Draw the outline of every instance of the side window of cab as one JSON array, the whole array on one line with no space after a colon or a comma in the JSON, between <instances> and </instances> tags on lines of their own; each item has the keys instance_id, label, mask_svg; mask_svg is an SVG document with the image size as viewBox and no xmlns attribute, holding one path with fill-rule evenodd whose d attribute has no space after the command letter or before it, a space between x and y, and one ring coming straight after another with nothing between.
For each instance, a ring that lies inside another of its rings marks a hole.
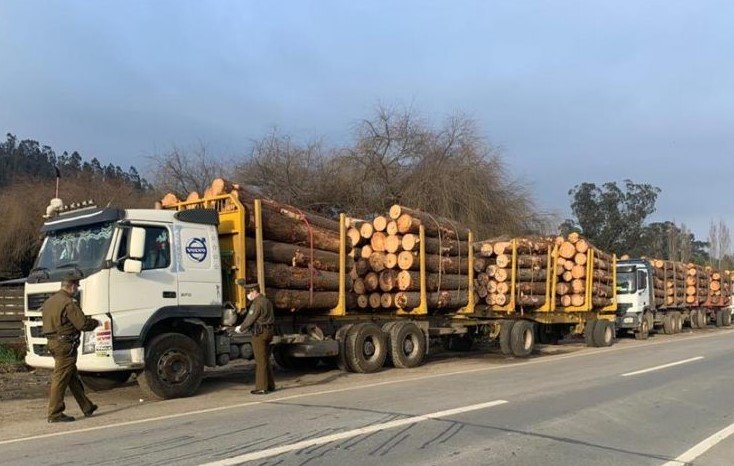
<instances>
[{"instance_id":1,"label":"side window of cab","mask_svg":"<svg viewBox=\"0 0 734 466\"><path fill-rule=\"evenodd\" d=\"M170 236L168 230L163 227L143 226L146 231L144 255L142 259L142 270L164 269L169 267L171 262ZM122 270L124 260L119 260L127 257L128 246L130 238L129 229L125 229L122 234L120 245L117 256L118 262L118 268Z\"/></svg>"}]
</instances>

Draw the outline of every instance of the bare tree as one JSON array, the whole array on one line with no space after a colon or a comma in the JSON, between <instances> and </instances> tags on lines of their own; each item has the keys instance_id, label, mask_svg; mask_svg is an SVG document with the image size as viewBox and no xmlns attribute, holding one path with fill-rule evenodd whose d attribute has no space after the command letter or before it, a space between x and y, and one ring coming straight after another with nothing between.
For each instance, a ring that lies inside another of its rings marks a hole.
<instances>
[{"instance_id":1,"label":"bare tree","mask_svg":"<svg viewBox=\"0 0 734 466\"><path fill-rule=\"evenodd\" d=\"M225 176L225 164L222 159L213 157L208 153L205 145L201 143L196 147L189 150L174 146L170 151L150 157L151 162L150 170L153 175L153 183L158 190L165 192L172 192L183 198L192 191L202 193L214 178Z\"/></svg>"}]
</instances>

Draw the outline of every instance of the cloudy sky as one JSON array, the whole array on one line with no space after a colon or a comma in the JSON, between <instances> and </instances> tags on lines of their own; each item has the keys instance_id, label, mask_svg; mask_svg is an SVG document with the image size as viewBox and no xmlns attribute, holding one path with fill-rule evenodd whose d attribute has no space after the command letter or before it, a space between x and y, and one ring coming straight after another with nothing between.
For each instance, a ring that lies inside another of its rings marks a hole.
<instances>
[{"instance_id":1,"label":"cloudy sky","mask_svg":"<svg viewBox=\"0 0 734 466\"><path fill-rule=\"evenodd\" d=\"M3 0L0 4L0 130L47 143L58 151L73 150L124 166L146 166L148 156L171 147L205 143L212 152L229 156L246 153L250 143L274 127L303 141L319 136L335 145L348 140L356 122L371 113L377 103L413 106L435 122L457 111L476 118L486 139L501 147L514 175L522 178L543 208L567 214L569 188L580 182L630 179L662 187L656 218L685 222L705 238L710 220L723 218L734 227L734 2L722 1L529 1L315 2L136 1L120 2Z\"/></svg>"}]
</instances>

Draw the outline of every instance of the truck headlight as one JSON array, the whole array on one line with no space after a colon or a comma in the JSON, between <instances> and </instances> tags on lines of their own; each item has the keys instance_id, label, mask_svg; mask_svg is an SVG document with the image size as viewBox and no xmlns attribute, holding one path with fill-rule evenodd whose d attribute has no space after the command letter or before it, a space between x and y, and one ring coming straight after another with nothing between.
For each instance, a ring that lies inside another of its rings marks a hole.
<instances>
[{"instance_id":1,"label":"truck headlight","mask_svg":"<svg viewBox=\"0 0 734 466\"><path fill-rule=\"evenodd\" d=\"M634 319L633 317L625 317L623 320L624 323L633 323Z\"/></svg>"},{"instance_id":2,"label":"truck headlight","mask_svg":"<svg viewBox=\"0 0 734 466\"><path fill-rule=\"evenodd\" d=\"M96 335L94 331L90 331L88 332L83 332L82 347L82 354L88 354L95 353L96 349Z\"/></svg>"}]
</instances>

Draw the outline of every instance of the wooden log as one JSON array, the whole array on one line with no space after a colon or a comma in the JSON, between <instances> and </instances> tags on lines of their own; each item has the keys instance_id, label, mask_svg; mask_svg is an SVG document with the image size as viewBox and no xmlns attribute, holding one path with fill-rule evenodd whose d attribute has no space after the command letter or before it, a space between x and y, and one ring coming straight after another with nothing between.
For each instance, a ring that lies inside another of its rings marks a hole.
<instances>
[{"instance_id":1,"label":"wooden log","mask_svg":"<svg viewBox=\"0 0 734 466\"><path fill-rule=\"evenodd\" d=\"M570 294L562 295L559 299L560 305L564 307L570 307L572 302L572 298Z\"/></svg>"},{"instance_id":2,"label":"wooden log","mask_svg":"<svg viewBox=\"0 0 734 466\"><path fill-rule=\"evenodd\" d=\"M481 243L477 243L479 247L478 252L481 256L486 257L490 257L494 255L494 247L493 243L489 242L483 242Z\"/></svg>"},{"instance_id":3,"label":"wooden log","mask_svg":"<svg viewBox=\"0 0 734 466\"><path fill-rule=\"evenodd\" d=\"M369 259L374 251L372 249L370 245L363 245L361 249L360 254L363 259L369 260Z\"/></svg>"},{"instance_id":4,"label":"wooden log","mask_svg":"<svg viewBox=\"0 0 734 466\"><path fill-rule=\"evenodd\" d=\"M375 231L370 239L370 244L373 251L378 252L386 252L386 236L383 232Z\"/></svg>"},{"instance_id":5,"label":"wooden log","mask_svg":"<svg viewBox=\"0 0 734 466\"><path fill-rule=\"evenodd\" d=\"M181 202L175 194L171 193L167 193L160 201L162 206L165 207L170 207L175 205Z\"/></svg>"},{"instance_id":6,"label":"wooden log","mask_svg":"<svg viewBox=\"0 0 734 466\"><path fill-rule=\"evenodd\" d=\"M363 239L358 228L354 227L350 227L347 231L347 236L353 248L354 247L358 246L363 243Z\"/></svg>"},{"instance_id":7,"label":"wooden log","mask_svg":"<svg viewBox=\"0 0 734 466\"><path fill-rule=\"evenodd\" d=\"M546 296L532 295L522 295L518 297L518 304L524 306L528 306L539 307L545 304L546 300Z\"/></svg>"},{"instance_id":8,"label":"wooden log","mask_svg":"<svg viewBox=\"0 0 734 466\"><path fill-rule=\"evenodd\" d=\"M502 293L498 293L493 296L493 301L494 305L499 306L505 306L507 303L509 299L507 295Z\"/></svg>"},{"instance_id":9,"label":"wooden log","mask_svg":"<svg viewBox=\"0 0 734 466\"><path fill-rule=\"evenodd\" d=\"M368 299L369 303L369 307L373 309L377 309L381 308L381 300L382 294L378 292L374 292L370 294Z\"/></svg>"},{"instance_id":10,"label":"wooden log","mask_svg":"<svg viewBox=\"0 0 734 466\"><path fill-rule=\"evenodd\" d=\"M575 307L583 306L585 302L585 296L581 294L572 294L571 297L571 305Z\"/></svg>"},{"instance_id":11,"label":"wooden log","mask_svg":"<svg viewBox=\"0 0 734 466\"><path fill-rule=\"evenodd\" d=\"M595 308L600 308L605 307L611 305L612 301L610 299L601 297L593 297L592 299L592 303Z\"/></svg>"},{"instance_id":12,"label":"wooden log","mask_svg":"<svg viewBox=\"0 0 734 466\"><path fill-rule=\"evenodd\" d=\"M582 294L585 292L586 282L585 280L581 279L574 279L571 283L571 289L573 294Z\"/></svg>"},{"instance_id":13,"label":"wooden log","mask_svg":"<svg viewBox=\"0 0 734 466\"><path fill-rule=\"evenodd\" d=\"M498 241L493 244L493 251L495 255L511 254L512 250L512 243L508 241Z\"/></svg>"},{"instance_id":14,"label":"wooden log","mask_svg":"<svg viewBox=\"0 0 734 466\"><path fill-rule=\"evenodd\" d=\"M575 263L573 260L566 260L563 262L563 266L564 270L569 271L571 271L576 264Z\"/></svg>"},{"instance_id":15,"label":"wooden log","mask_svg":"<svg viewBox=\"0 0 734 466\"><path fill-rule=\"evenodd\" d=\"M310 291L302 290L277 289L273 288L266 288L266 295L276 309L290 310L311 309L328 309L336 306L339 298L339 293L334 291L320 291L311 293ZM350 293L346 296L355 296Z\"/></svg>"},{"instance_id":16,"label":"wooden log","mask_svg":"<svg viewBox=\"0 0 734 466\"><path fill-rule=\"evenodd\" d=\"M198 192L194 191L193 191L189 193L186 199L186 202L190 202L199 201L201 198Z\"/></svg>"},{"instance_id":17,"label":"wooden log","mask_svg":"<svg viewBox=\"0 0 734 466\"><path fill-rule=\"evenodd\" d=\"M355 294L362 295L366 293L366 291L364 281L362 278L358 277L359 278L354 279L352 287L353 290Z\"/></svg>"},{"instance_id":18,"label":"wooden log","mask_svg":"<svg viewBox=\"0 0 734 466\"><path fill-rule=\"evenodd\" d=\"M519 254L545 254L552 248L552 243L546 239L516 238L517 250Z\"/></svg>"},{"instance_id":19,"label":"wooden log","mask_svg":"<svg viewBox=\"0 0 734 466\"><path fill-rule=\"evenodd\" d=\"M501 268L497 267L495 270L493 277L497 282L504 282L508 280L509 276L509 270L505 268Z\"/></svg>"},{"instance_id":20,"label":"wooden log","mask_svg":"<svg viewBox=\"0 0 734 466\"><path fill-rule=\"evenodd\" d=\"M407 208L400 205L396 204L391 207L389 212L390 218L397 221L398 227L400 233L415 233L418 231L414 224L423 225L427 235L436 237L439 236L450 238L456 238L463 241L468 239L469 230L456 222L443 218L439 217L414 209ZM406 225L408 226L406 231Z\"/></svg>"},{"instance_id":21,"label":"wooden log","mask_svg":"<svg viewBox=\"0 0 734 466\"><path fill-rule=\"evenodd\" d=\"M379 287L383 292L387 292L391 291L396 287L397 283L397 278L398 272L390 269L386 269L379 273Z\"/></svg>"},{"instance_id":22,"label":"wooden log","mask_svg":"<svg viewBox=\"0 0 734 466\"><path fill-rule=\"evenodd\" d=\"M360 309L364 309L368 308L369 304L369 299L368 295L358 295L357 298L357 304Z\"/></svg>"},{"instance_id":23,"label":"wooden log","mask_svg":"<svg viewBox=\"0 0 734 466\"><path fill-rule=\"evenodd\" d=\"M398 261L398 255L394 253L387 253L385 256L385 268L391 269L395 269L397 267Z\"/></svg>"},{"instance_id":24,"label":"wooden log","mask_svg":"<svg viewBox=\"0 0 734 466\"><path fill-rule=\"evenodd\" d=\"M439 239L437 238L425 237L425 250L427 254L454 255L467 255L469 243L464 241L458 241L454 239L446 238ZM408 251L419 251L419 235L411 233L402 235L402 249Z\"/></svg>"},{"instance_id":25,"label":"wooden log","mask_svg":"<svg viewBox=\"0 0 734 466\"><path fill-rule=\"evenodd\" d=\"M511 256L505 254L501 254L496 256L496 262L497 266L503 268L509 266L511 263Z\"/></svg>"},{"instance_id":26,"label":"wooden log","mask_svg":"<svg viewBox=\"0 0 734 466\"><path fill-rule=\"evenodd\" d=\"M497 264L491 264L487 266L486 271L487 273L490 277L494 277L498 268L496 265Z\"/></svg>"},{"instance_id":27,"label":"wooden log","mask_svg":"<svg viewBox=\"0 0 734 466\"><path fill-rule=\"evenodd\" d=\"M500 294L507 294L509 291L509 284L506 282L498 282L496 286L496 292Z\"/></svg>"},{"instance_id":28,"label":"wooden log","mask_svg":"<svg viewBox=\"0 0 734 466\"><path fill-rule=\"evenodd\" d=\"M311 283L315 291L338 291L339 287L339 273L335 272L330 272L300 267L293 267L289 265L267 262L264 267L265 273L265 283L266 287L297 290L310 290ZM247 261L247 279L254 281L256 278L257 264L253 261Z\"/></svg>"},{"instance_id":29,"label":"wooden log","mask_svg":"<svg viewBox=\"0 0 734 466\"><path fill-rule=\"evenodd\" d=\"M521 281L545 281L547 278L547 271L544 269L532 269L522 268L517 270L517 279Z\"/></svg>"},{"instance_id":30,"label":"wooden log","mask_svg":"<svg viewBox=\"0 0 734 466\"><path fill-rule=\"evenodd\" d=\"M296 207L280 203L271 199L265 198L261 195L245 189L240 189L236 191L241 202L251 208L251 212L253 211L252 206L255 199L260 199L263 211L263 218L277 216L290 220L292 222L302 224L316 230L323 230L335 232L337 236L340 228L339 222L308 211L303 211Z\"/></svg>"},{"instance_id":31,"label":"wooden log","mask_svg":"<svg viewBox=\"0 0 734 466\"><path fill-rule=\"evenodd\" d=\"M493 294L497 292L497 288L498 282L494 280L490 280L487 286L488 292Z\"/></svg>"},{"instance_id":32,"label":"wooden log","mask_svg":"<svg viewBox=\"0 0 734 466\"><path fill-rule=\"evenodd\" d=\"M474 260L473 267L474 271L478 273L481 272L485 271L487 266L487 261L482 257L475 257Z\"/></svg>"},{"instance_id":33,"label":"wooden log","mask_svg":"<svg viewBox=\"0 0 734 466\"><path fill-rule=\"evenodd\" d=\"M613 295L613 288L608 285L598 283L594 283L592 289L592 293L596 295L604 297L608 297Z\"/></svg>"},{"instance_id":34,"label":"wooden log","mask_svg":"<svg viewBox=\"0 0 734 466\"><path fill-rule=\"evenodd\" d=\"M328 251L324 251L316 249L313 250L313 263L312 260L312 253L309 248L302 246L274 241L265 240L263 243L263 253L264 259L268 262L290 265L294 267L308 267L312 265L316 270L339 272L339 254ZM255 241L246 241L246 255L247 259L256 259ZM347 258L346 265L349 269L353 264L353 259Z\"/></svg>"},{"instance_id":35,"label":"wooden log","mask_svg":"<svg viewBox=\"0 0 734 466\"><path fill-rule=\"evenodd\" d=\"M481 284L485 286L489 283L490 279L489 275L485 272L482 272L477 275L476 281L477 279Z\"/></svg>"},{"instance_id":36,"label":"wooden log","mask_svg":"<svg viewBox=\"0 0 734 466\"><path fill-rule=\"evenodd\" d=\"M545 282L539 283L520 282L515 285L519 291L529 295L541 294L545 294L547 290Z\"/></svg>"},{"instance_id":37,"label":"wooden log","mask_svg":"<svg viewBox=\"0 0 734 466\"><path fill-rule=\"evenodd\" d=\"M586 240L582 239L579 239L575 244L576 251L583 254L587 252L589 248L589 244Z\"/></svg>"},{"instance_id":38,"label":"wooden log","mask_svg":"<svg viewBox=\"0 0 734 466\"><path fill-rule=\"evenodd\" d=\"M384 293L382 294L381 295L381 307L384 309L389 309L393 307L394 307L394 295L390 293Z\"/></svg>"},{"instance_id":39,"label":"wooden log","mask_svg":"<svg viewBox=\"0 0 734 466\"><path fill-rule=\"evenodd\" d=\"M475 291L477 294L479 298L484 298L487 296L488 292L486 286L481 286L481 285L475 287Z\"/></svg>"},{"instance_id":40,"label":"wooden log","mask_svg":"<svg viewBox=\"0 0 734 466\"><path fill-rule=\"evenodd\" d=\"M467 305L467 292L444 291L427 294L427 304L430 309L454 309ZM407 309L414 308L420 305L420 293L416 292L399 292L394 295L395 305L402 309Z\"/></svg>"},{"instance_id":41,"label":"wooden log","mask_svg":"<svg viewBox=\"0 0 734 466\"><path fill-rule=\"evenodd\" d=\"M428 291L435 291L439 289L443 290L460 289L458 288L467 289L467 277L462 275L448 275L444 274L440 275L433 273L426 276L426 287ZM395 287L401 291L416 291L420 290L420 274L417 272L402 270L396 275L395 282Z\"/></svg>"},{"instance_id":42,"label":"wooden log","mask_svg":"<svg viewBox=\"0 0 734 466\"><path fill-rule=\"evenodd\" d=\"M230 193L234 188L234 184L226 179L220 178L215 178L212 182L209 188L211 196L218 196Z\"/></svg>"},{"instance_id":43,"label":"wooden log","mask_svg":"<svg viewBox=\"0 0 734 466\"><path fill-rule=\"evenodd\" d=\"M434 255L426 255L426 270L430 272L436 273L440 272L448 274L464 274L468 273L468 260L464 257L446 257ZM398 267L402 270L418 270L420 266L418 257L412 251L403 251L398 254Z\"/></svg>"},{"instance_id":44,"label":"wooden log","mask_svg":"<svg viewBox=\"0 0 734 466\"><path fill-rule=\"evenodd\" d=\"M588 257L586 253L577 253L574 257L574 261L576 265L578 265L582 266L586 264L588 259Z\"/></svg>"},{"instance_id":45,"label":"wooden log","mask_svg":"<svg viewBox=\"0 0 734 466\"><path fill-rule=\"evenodd\" d=\"M401 236L395 235L389 235L385 238L385 242L384 244L386 252L391 253L395 253L401 248L402 240Z\"/></svg>"},{"instance_id":46,"label":"wooden log","mask_svg":"<svg viewBox=\"0 0 734 466\"><path fill-rule=\"evenodd\" d=\"M547 258L544 254L543 256L537 255L518 255L517 258L517 263L518 267L524 267L545 266L547 263Z\"/></svg>"},{"instance_id":47,"label":"wooden log","mask_svg":"<svg viewBox=\"0 0 734 466\"><path fill-rule=\"evenodd\" d=\"M372 224L370 222L366 222L362 224L359 226L360 234L364 239L369 240L374 232L374 228Z\"/></svg>"},{"instance_id":48,"label":"wooden log","mask_svg":"<svg viewBox=\"0 0 734 466\"><path fill-rule=\"evenodd\" d=\"M580 239L580 234L577 232L570 232L568 236L568 242L570 242L572 244L576 244Z\"/></svg>"},{"instance_id":49,"label":"wooden log","mask_svg":"<svg viewBox=\"0 0 734 466\"><path fill-rule=\"evenodd\" d=\"M386 217L382 216L376 216L373 220L372 222L375 232L383 232L386 230L388 221Z\"/></svg>"},{"instance_id":50,"label":"wooden log","mask_svg":"<svg viewBox=\"0 0 734 466\"><path fill-rule=\"evenodd\" d=\"M572 259L577 252L575 247L572 243L568 242L563 242L559 248L558 254L565 259Z\"/></svg>"},{"instance_id":51,"label":"wooden log","mask_svg":"<svg viewBox=\"0 0 734 466\"><path fill-rule=\"evenodd\" d=\"M419 236L409 233L403 235L401 241L401 246L404 251L410 251L417 250L419 241Z\"/></svg>"},{"instance_id":52,"label":"wooden log","mask_svg":"<svg viewBox=\"0 0 734 466\"><path fill-rule=\"evenodd\" d=\"M397 224L395 220L390 220L387 224L385 231L388 235L395 235L399 234Z\"/></svg>"},{"instance_id":53,"label":"wooden log","mask_svg":"<svg viewBox=\"0 0 734 466\"><path fill-rule=\"evenodd\" d=\"M385 269L385 260L386 258L384 252L373 252L369 259L369 263L372 270L379 273Z\"/></svg>"},{"instance_id":54,"label":"wooden log","mask_svg":"<svg viewBox=\"0 0 734 466\"><path fill-rule=\"evenodd\" d=\"M314 225L308 225L304 222L273 212L263 212L262 216L264 237L270 240L285 243L302 245L310 247L313 238L313 248L339 253L340 237L338 230L330 230Z\"/></svg>"},{"instance_id":55,"label":"wooden log","mask_svg":"<svg viewBox=\"0 0 734 466\"><path fill-rule=\"evenodd\" d=\"M721 283L718 281L712 281L710 284L710 289L714 291L718 291L721 290Z\"/></svg>"},{"instance_id":56,"label":"wooden log","mask_svg":"<svg viewBox=\"0 0 734 466\"><path fill-rule=\"evenodd\" d=\"M586 267L578 265L576 265L572 268L571 273L572 277L576 279L583 278L586 276Z\"/></svg>"},{"instance_id":57,"label":"wooden log","mask_svg":"<svg viewBox=\"0 0 734 466\"><path fill-rule=\"evenodd\" d=\"M566 271L562 274L561 278L562 276L563 281L567 282L571 282L574 278L571 272L572 271Z\"/></svg>"},{"instance_id":58,"label":"wooden log","mask_svg":"<svg viewBox=\"0 0 734 466\"><path fill-rule=\"evenodd\" d=\"M378 273L374 272L369 272L364 276L363 280L365 287L365 292L372 292L376 291L379 287L379 277Z\"/></svg>"},{"instance_id":59,"label":"wooden log","mask_svg":"<svg viewBox=\"0 0 734 466\"><path fill-rule=\"evenodd\" d=\"M570 284L566 283L557 283L556 286L556 294L560 296L570 294L571 290Z\"/></svg>"}]
</instances>

